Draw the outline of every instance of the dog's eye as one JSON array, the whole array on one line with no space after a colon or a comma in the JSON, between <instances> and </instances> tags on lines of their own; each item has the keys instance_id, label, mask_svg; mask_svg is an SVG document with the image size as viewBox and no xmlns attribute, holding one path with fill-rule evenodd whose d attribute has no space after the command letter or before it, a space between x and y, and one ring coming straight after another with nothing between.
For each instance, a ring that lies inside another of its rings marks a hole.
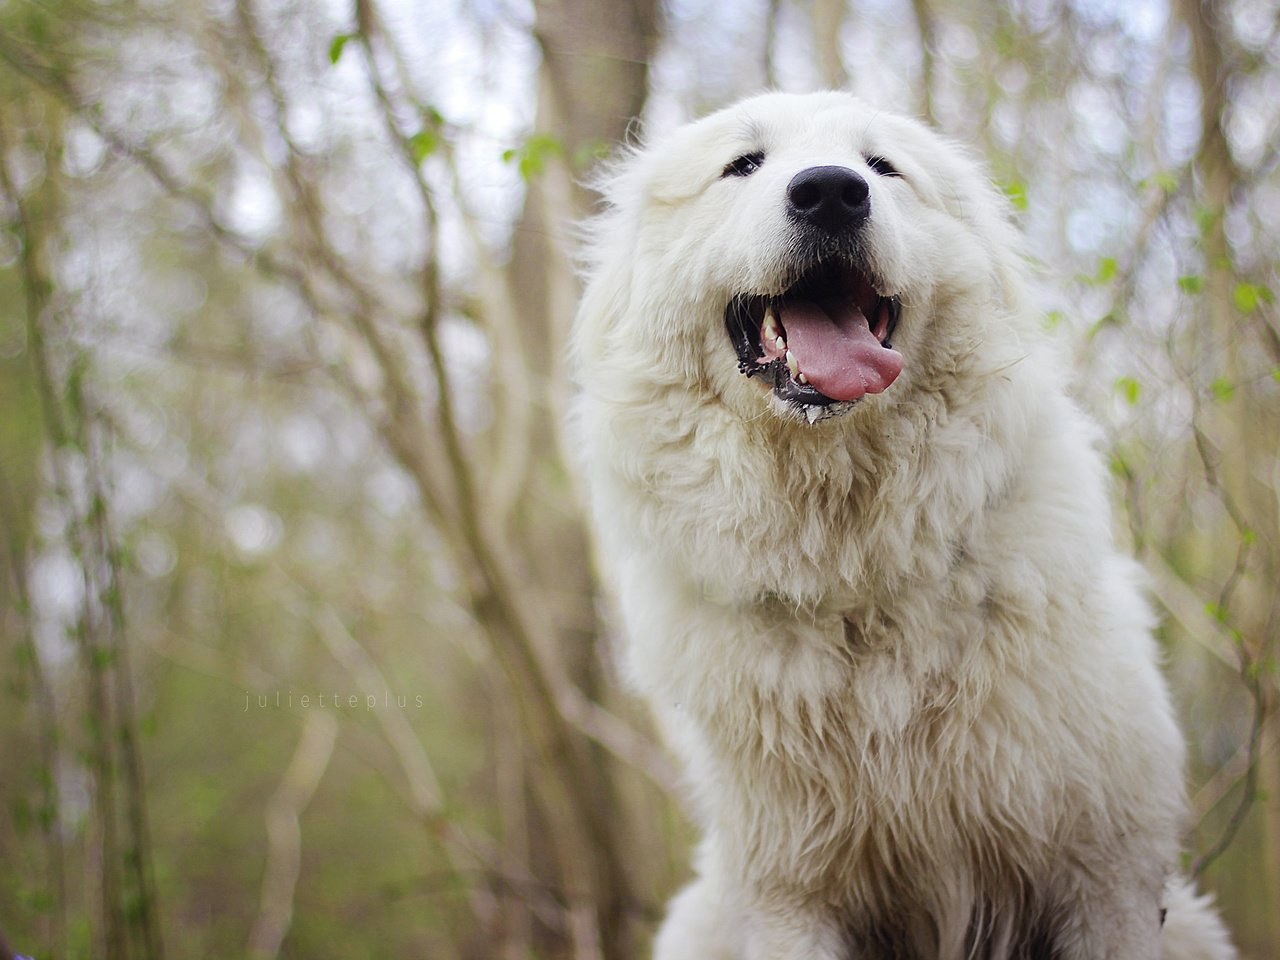
<instances>
[{"instance_id":1,"label":"dog's eye","mask_svg":"<svg viewBox=\"0 0 1280 960\"><path fill-rule=\"evenodd\" d=\"M764 153L758 151L738 157L725 166L721 174L722 178L729 177L745 177L750 175L760 168L764 161Z\"/></svg>"},{"instance_id":2,"label":"dog's eye","mask_svg":"<svg viewBox=\"0 0 1280 960\"><path fill-rule=\"evenodd\" d=\"M877 155L866 158L867 164L879 175L883 177L900 177L904 176L885 158Z\"/></svg>"}]
</instances>

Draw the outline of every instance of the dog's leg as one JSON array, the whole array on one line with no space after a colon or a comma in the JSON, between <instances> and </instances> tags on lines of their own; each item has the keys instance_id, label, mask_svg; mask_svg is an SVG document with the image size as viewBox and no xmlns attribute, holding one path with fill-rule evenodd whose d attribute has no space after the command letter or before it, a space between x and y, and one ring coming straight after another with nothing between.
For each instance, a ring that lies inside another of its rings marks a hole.
<instances>
[{"instance_id":1,"label":"dog's leg","mask_svg":"<svg viewBox=\"0 0 1280 960\"><path fill-rule=\"evenodd\" d=\"M704 876L690 883L670 902L667 914L654 941L653 960L737 960L738 955L733 942L741 935L726 921L723 901L714 879Z\"/></svg>"},{"instance_id":2,"label":"dog's leg","mask_svg":"<svg viewBox=\"0 0 1280 960\"><path fill-rule=\"evenodd\" d=\"M1236 960L1237 955L1224 924L1207 896L1197 896L1191 884L1179 877L1169 885L1164 902L1167 910L1162 936L1164 947L1163 960Z\"/></svg>"},{"instance_id":3,"label":"dog's leg","mask_svg":"<svg viewBox=\"0 0 1280 960\"><path fill-rule=\"evenodd\" d=\"M755 905L744 921L744 942L743 960L845 960L849 949L846 938L838 925L829 917L807 905L779 903L767 906Z\"/></svg>"},{"instance_id":4,"label":"dog's leg","mask_svg":"<svg viewBox=\"0 0 1280 960\"><path fill-rule=\"evenodd\" d=\"M1058 942L1059 954L1064 960L1161 960L1163 953L1161 929L1161 908L1159 894L1148 889L1148 884L1117 881L1110 883L1097 883L1079 891L1072 897L1059 930Z\"/></svg>"},{"instance_id":5,"label":"dog's leg","mask_svg":"<svg viewBox=\"0 0 1280 960\"><path fill-rule=\"evenodd\" d=\"M654 943L653 960L846 960L848 946L838 926L828 917L803 904L770 904L752 903L731 895L728 901L714 874L702 876L686 887L673 899Z\"/></svg>"}]
</instances>

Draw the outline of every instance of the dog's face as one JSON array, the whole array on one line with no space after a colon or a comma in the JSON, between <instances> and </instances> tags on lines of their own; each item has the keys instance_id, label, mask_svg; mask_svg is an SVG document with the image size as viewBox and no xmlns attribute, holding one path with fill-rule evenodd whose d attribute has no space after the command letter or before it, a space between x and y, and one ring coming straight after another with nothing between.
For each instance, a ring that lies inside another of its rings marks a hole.
<instances>
[{"instance_id":1,"label":"dog's face","mask_svg":"<svg viewBox=\"0 0 1280 960\"><path fill-rule=\"evenodd\" d=\"M804 95L771 94L751 99L688 126L631 160L610 191L622 238L612 237L596 280L630 292L608 309L628 350L644 350L687 382L703 382L717 395L753 416L763 403L782 416L816 422L846 411L865 398L903 396L925 367L942 363L943 344L968 350L993 318L965 315L963 301L992 303L999 251L1008 247L1001 202L965 154L913 121L876 111L844 93ZM601 281L599 272L626 272ZM944 312L948 329L935 329Z\"/></svg>"}]
</instances>

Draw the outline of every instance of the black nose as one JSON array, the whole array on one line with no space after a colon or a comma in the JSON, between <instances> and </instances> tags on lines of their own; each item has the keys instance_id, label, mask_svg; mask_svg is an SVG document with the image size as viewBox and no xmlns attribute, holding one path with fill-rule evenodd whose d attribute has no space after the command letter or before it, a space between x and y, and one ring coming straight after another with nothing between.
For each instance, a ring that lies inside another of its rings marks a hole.
<instances>
[{"instance_id":1,"label":"black nose","mask_svg":"<svg viewBox=\"0 0 1280 960\"><path fill-rule=\"evenodd\" d=\"M860 224L870 215L869 185L859 174L848 168L835 165L809 167L796 174L787 187L788 212L793 218L809 223L832 234Z\"/></svg>"}]
</instances>

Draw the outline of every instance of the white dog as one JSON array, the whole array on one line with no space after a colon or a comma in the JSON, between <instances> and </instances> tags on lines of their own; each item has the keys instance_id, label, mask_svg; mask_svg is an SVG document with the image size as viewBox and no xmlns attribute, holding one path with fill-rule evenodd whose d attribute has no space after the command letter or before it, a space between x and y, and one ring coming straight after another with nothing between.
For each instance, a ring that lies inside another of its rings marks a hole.
<instances>
[{"instance_id":1,"label":"white dog","mask_svg":"<svg viewBox=\"0 0 1280 960\"><path fill-rule=\"evenodd\" d=\"M610 205L592 232L590 276L573 343L581 389L575 413L602 556L617 585L627 632L629 672L687 765L695 816L705 832L694 882L675 898L655 944L658 960L1135 960L1235 956L1215 912L1173 875L1183 818L1183 745L1161 676L1137 566L1116 550L1096 430L1067 397L1065 362L1051 352L1024 287L1025 266L1001 199L966 152L920 125L838 93L760 96L686 126L619 163L604 188Z\"/></svg>"}]
</instances>

